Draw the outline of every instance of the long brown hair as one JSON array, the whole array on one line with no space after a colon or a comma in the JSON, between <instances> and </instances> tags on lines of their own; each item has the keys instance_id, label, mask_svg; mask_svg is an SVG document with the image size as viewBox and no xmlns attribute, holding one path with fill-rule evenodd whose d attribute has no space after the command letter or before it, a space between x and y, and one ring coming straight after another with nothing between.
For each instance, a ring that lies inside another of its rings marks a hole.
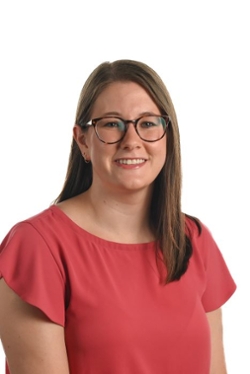
<instances>
[{"instance_id":1,"label":"long brown hair","mask_svg":"<svg viewBox=\"0 0 250 374\"><path fill-rule=\"evenodd\" d=\"M150 215L150 224L156 236L158 245L158 254L160 250L163 255L163 261L167 270L166 283L179 279L185 273L192 250L190 239L185 233L185 216L181 211L181 165L179 132L176 114L171 98L165 85L157 73L147 65L141 62L130 60L119 60L112 62L105 62L99 65L91 74L85 83L82 89L77 107L75 124L85 124L91 119L92 109L95 102L100 93L110 84L117 81L131 81L136 83L145 88L158 107L162 114L170 115L171 121L168 128L167 137L167 157L164 166L155 181L151 204ZM92 180L92 168L91 163L85 163L78 147L78 146L73 138L70 154L68 168L64 185L62 190L55 202L60 202L69 198L77 195L85 191L91 186Z\"/></svg>"}]
</instances>

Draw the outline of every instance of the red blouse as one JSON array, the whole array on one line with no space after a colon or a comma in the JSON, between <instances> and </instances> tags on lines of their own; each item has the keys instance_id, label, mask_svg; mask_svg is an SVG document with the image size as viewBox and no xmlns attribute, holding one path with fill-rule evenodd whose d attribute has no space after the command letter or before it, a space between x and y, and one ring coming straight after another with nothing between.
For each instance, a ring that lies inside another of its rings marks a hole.
<instances>
[{"instance_id":1,"label":"red blouse","mask_svg":"<svg viewBox=\"0 0 250 374\"><path fill-rule=\"evenodd\" d=\"M0 275L13 290L24 300L42 310L49 319L65 328L65 336L69 365L71 374L209 374L210 358L210 336L206 313L222 306L234 292L236 287L222 256L208 229L203 224L201 236L192 220L186 219L191 233L193 252L187 271L180 280L165 285L160 282L155 255L155 243L133 244L124 244L107 241L88 233L73 222L55 205L41 213L14 226L2 242L0 252Z\"/></svg>"}]
</instances>

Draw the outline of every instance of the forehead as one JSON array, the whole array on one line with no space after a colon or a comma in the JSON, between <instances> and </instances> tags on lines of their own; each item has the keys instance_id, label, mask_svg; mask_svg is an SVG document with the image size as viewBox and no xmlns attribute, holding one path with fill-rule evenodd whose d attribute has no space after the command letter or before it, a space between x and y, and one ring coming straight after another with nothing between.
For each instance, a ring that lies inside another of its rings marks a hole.
<instances>
[{"instance_id":1,"label":"forehead","mask_svg":"<svg viewBox=\"0 0 250 374\"><path fill-rule=\"evenodd\" d=\"M130 114L142 112L159 112L158 107L149 94L143 87L138 84L134 82L128 81L122 82L118 81L110 84L103 90L97 98L93 106L93 115L103 115L109 113L129 115Z\"/></svg>"}]
</instances>

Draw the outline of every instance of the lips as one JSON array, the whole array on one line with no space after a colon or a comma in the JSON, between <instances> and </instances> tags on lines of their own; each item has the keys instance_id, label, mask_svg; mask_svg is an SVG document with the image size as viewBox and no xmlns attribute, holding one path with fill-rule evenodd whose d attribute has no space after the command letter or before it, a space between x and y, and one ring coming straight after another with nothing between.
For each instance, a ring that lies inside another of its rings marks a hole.
<instances>
[{"instance_id":1,"label":"lips","mask_svg":"<svg viewBox=\"0 0 250 374\"><path fill-rule=\"evenodd\" d=\"M147 161L144 159L119 159L115 161L120 164L130 165L134 165L141 164Z\"/></svg>"}]
</instances>

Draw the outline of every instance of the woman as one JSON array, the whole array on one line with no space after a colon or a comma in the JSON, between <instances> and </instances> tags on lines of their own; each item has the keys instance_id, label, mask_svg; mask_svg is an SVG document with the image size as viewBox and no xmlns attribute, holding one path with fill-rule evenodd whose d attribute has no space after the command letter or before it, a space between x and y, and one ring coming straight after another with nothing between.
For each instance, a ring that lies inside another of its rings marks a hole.
<instances>
[{"instance_id":1,"label":"woman","mask_svg":"<svg viewBox=\"0 0 250 374\"><path fill-rule=\"evenodd\" d=\"M166 88L159 76L144 63L128 60L120 60L112 63L103 63L94 70L83 87L78 104L67 176L62 191L54 204L36 216L14 226L1 245L0 268L0 296L2 300L0 310L0 334L11 374L91 374L226 374L226 368L223 350L221 307L235 291L235 285L220 252L209 231L200 221L181 212L181 174L179 132L174 108Z\"/></svg>"}]
</instances>

